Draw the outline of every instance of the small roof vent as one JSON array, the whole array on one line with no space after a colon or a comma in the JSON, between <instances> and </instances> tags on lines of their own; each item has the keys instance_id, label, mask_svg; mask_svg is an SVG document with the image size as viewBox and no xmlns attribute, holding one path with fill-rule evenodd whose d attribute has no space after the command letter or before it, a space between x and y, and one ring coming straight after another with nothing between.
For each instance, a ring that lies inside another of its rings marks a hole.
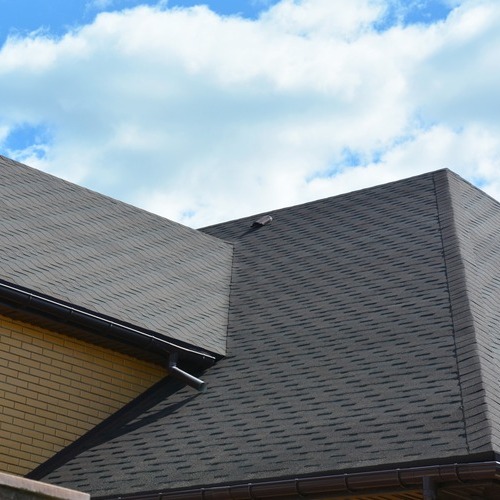
<instances>
[{"instance_id":1,"label":"small roof vent","mask_svg":"<svg viewBox=\"0 0 500 500\"><path fill-rule=\"evenodd\" d=\"M253 222L252 227L261 227L265 225L270 223L273 219L270 215L265 215L261 217Z\"/></svg>"}]
</instances>

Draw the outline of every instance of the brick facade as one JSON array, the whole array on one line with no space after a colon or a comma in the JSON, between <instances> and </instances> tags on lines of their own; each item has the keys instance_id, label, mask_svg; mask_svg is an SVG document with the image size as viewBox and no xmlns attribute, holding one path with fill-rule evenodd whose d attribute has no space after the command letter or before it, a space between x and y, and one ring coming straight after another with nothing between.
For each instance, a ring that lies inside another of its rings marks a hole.
<instances>
[{"instance_id":1,"label":"brick facade","mask_svg":"<svg viewBox=\"0 0 500 500\"><path fill-rule=\"evenodd\" d=\"M25 474L85 433L166 375L164 368L63 335L0 316L0 443L0 471L17 474Z\"/></svg>"}]
</instances>

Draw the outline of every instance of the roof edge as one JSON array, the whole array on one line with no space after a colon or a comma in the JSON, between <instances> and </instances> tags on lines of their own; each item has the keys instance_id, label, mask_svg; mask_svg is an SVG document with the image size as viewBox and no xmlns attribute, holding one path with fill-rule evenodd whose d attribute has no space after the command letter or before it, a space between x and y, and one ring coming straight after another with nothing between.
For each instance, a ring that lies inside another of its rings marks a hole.
<instances>
[{"instance_id":1,"label":"roof edge","mask_svg":"<svg viewBox=\"0 0 500 500\"><path fill-rule=\"evenodd\" d=\"M33 167L21 161L10 158L0 154L0 160L12 167L17 168L21 166L22 168L36 173L52 179L53 181L85 191L90 194L101 197L111 203L128 207L138 212L145 214L158 220L166 221L191 233L196 233L201 234L208 239L219 242L224 244L228 244L228 242L201 231L197 228L189 226L135 205L129 202L123 201L112 196L101 193L93 189L63 178L39 168Z\"/></svg>"},{"instance_id":2,"label":"roof edge","mask_svg":"<svg viewBox=\"0 0 500 500\"><path fill-rule=\"evenodd\" d=\"M459 483L490 480L500 480L500 461L485 461L480 462L455 463L414 467L389 469L318 476L259 482L246 482L223 486L217 486L205 488L201 487L191 489L138 493L127 495L94 497L103 500L215 500L246 500L280 498L302 498L311 496L316 499L320 495L350 495L376 492L378 490L404 490L424 487L426 477L436 483Z\"/></svg>"},{"instance_id":3,"label":"roof edge","mask_svg":"<svg viewBox=\"0 0 500 500\"><path fill-rule=\"evenodd\" d=\"M119 342L141 349L158 353L163 353L166 358L171 353L177 353L180 359L191 362L203 367L208 367L213 365L217 359L214 355L200 349L193 348L178 341L173 341L153 332L145 331L104 316L29 291L0 280L0 302L15 309L28 311L35 314L53 319L59 322L95 332Z\"/></svg>"},{"instance_id":4,"label":"roof edge","mask_svg":"<svg viewBox=\"0 0 500 500\"><path fill-rule=\"evenodd\" d=\"M396 185L400 183L410 182L413 180L426 177L430 177L436 174L454 173L448 168L444 167L436 170L431 170L414 175L384 182L370 186L363 187L340 193L290 205L274 207L270 207L265 211L254 214L247 215L226 220L197 228L197 230L212 237L211 229L238 221L252 221L266 215L273 214L277 214L290 208L303 207L327 200L345 197L355 195L375 189ZM212 236L222 241L229 244L235 243L216 236Z\"/></svg>"}]
</instances>

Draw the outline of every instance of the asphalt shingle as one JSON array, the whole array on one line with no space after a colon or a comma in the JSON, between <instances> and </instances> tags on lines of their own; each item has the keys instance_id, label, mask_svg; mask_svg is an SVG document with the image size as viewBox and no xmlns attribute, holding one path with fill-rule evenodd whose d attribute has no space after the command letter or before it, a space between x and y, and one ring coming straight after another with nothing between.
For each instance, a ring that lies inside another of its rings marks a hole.
<instances>
[{"instance_id":1,"label":"asphalt shingle","mask_svg":"<svg viewBox=\"0 0 500 500\"><path fill-rule=\"evenodd\" d=\"M209 391L198 396L168 380L124 414L61 456L66 464L54 461L51 472L45 471L44 480L103 495L324 473L390 465L463 459L493 449L498 452L498 349L499 239L488 235L499 230L500 206L446 170L394 183L272 212L273 222L260 228L251 228L256 216L205 228L203 232L235 245L229 311L227 356L203 374Z\"/></svg>"},{"instance_id":2,"label":"asphalt shingle","mask_svg":"<svg viewBox=\"0 0 500 500\"><path fill-rule=\"evenodd\" d=\"M463 281L462 292L453 296L452 307L460 310L455 316L468 317L461 328L456 328L456 339L462 390L464 394L464 410L468 427L467 434L471 452L490 451L500 451L500 276L500 207L498 202L481 192L451 172L441 182L449 187L454 226L460 254L460 263L456 259L450 267L458 268Z\"/></svg>"},{"instance_id":3,"label":"asphalt shingle","mask_svg":"<svg viewBox=\"0 0 500 500\"><path fill-rule=\"evenodd\" d=\"M226 346L227 314L232 257L232 245L215 238L131 206L106 197L4 158L0 156L0 252L0 280L64 302L206 350L223 356Z\"/></svg>"}]
</instances>

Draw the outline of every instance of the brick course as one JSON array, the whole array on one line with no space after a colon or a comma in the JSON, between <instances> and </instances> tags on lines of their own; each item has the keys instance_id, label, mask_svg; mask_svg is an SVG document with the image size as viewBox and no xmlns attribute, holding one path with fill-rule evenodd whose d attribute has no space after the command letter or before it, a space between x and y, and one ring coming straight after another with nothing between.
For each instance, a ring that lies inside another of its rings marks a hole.
<instances>
[{"instance_id":1,"label":"brick course","mask_svg":"<svg viewBox=\"0 0 500 500\"><path fill-rule=\"evenodd\" d=\"M17 474L25 474L79 437L165 376L167 372L162 367L63 335L0 316L0 399L0 438L2 445L0 456L0 471Z\"/></svg>"}]
</instances>

